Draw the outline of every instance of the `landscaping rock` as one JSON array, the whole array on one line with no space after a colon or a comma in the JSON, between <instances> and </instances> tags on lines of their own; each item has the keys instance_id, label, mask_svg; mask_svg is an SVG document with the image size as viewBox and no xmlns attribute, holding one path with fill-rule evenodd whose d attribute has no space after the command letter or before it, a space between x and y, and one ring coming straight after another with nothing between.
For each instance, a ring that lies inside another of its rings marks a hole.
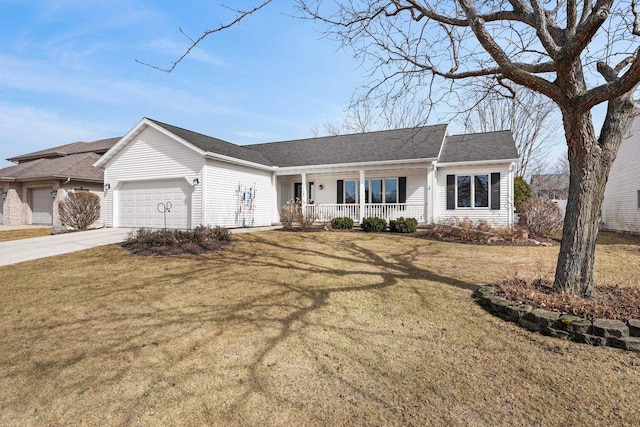
<instances>
[{"instance_id":1,"label":"landscaping rock","mask_svg":"<svg viewBox=\"0 0 640 427\"><path fill-rule=\"evenodd\" d=\"M581 317L565 314L560 317L556 325L561 329L570 332L581 334L586 334L591 326L592 324L590 321Z\"/></svg>"},{"instance_id":2,"label":"landscaping rock","mask_svg":"<svg viewBox=\"0 0 640 427\"><path fill-rule=\"evenodd\" d=\"M56 226L51 229L51 233L52 235L63 234L67 233L70 231L64 226Z\"/></svg>"},{"instance_id":3,"label":"landscaping rock","mask_svg":"<svg viewBox=\"0 0 640 427\"><path fill-rule=\"evenodd\" d=\"M597 319L593 321L592 330L592 334L608 338L614 337L619 338L624 337L629 335L629 327L623 322L618 320L602 319Z\"/></svg>"},{"instance_id":4,"label":"landscaping rock","mask_svg":"<svg viewBox=\"0 0 640 427\"><path fill-rule=\"evenodd\" d=\"M543 333L550 336L567 340L571 340L572 338L572 334L566 331L560 330L553 328L544 328Z\"/></svg>"},{"instance_id":5,"label":"landscaping rock","mask_svg":"<svg viewBox=\"0 0 640 427\"><path fill-rule=\"evenodd\" d=\"M504 307L505 313L509 318L517 321L521 317L530 312L534 309L530 306L522 304L517 304L513 303Z\"/></svg>"},{"instance_id":6,"label":"landscaping rock","mask_svg":"<svg viewBox=\"0 0 640 427\"><path fill-rule=\"evenodd\" d=\"M527 320L531 322L536 323L543 327L549 327L553 326L555 322L559 319L561 313L540 309L535 309L530 312L525 314L523 317Z\"/></svg>"},{"instance_id":7,"label":"landscaping rock","mask_svg":"<svg viewBox=\"0 0 640 427\"><path fill-rule=\"evenodd\" d=\"M640 320L638 319L629 319L627 323L629 330L629 334L634 337L640 337Z\"/></svg>"},{"instance_id":8,"label":"landscaping rock","mask_svg":"<svg viewBox=\"0 0 640 427\"><path fill-rule=\"evenodd\" d=\"M608 343L607 338L599 336L588 334L576 334L574 337L575 341L580 343L589 344L595 346L606 346Z\"/></svg>"},{"instance_id":9,"label":"landscaping rock","mask_svg":"<svg viewBox=\"0 0 640 427\"><path fill-rule=\"evenodd\" d=\"M612 346L622 349L630 351L640 351L640 338L634 337L623 337L621 338L611 338L610 341Z\"/></svg>"}]
</instances>

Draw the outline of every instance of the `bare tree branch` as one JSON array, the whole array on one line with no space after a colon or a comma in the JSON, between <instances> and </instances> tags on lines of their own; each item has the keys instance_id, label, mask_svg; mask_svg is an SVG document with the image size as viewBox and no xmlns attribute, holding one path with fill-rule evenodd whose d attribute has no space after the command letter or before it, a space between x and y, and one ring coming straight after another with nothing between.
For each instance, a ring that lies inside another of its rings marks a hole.
<instances>
[{"instance_id":1,"label":"bare tree branch","mask_svg":"<svg viewBox=\"0 0 640 427\"><path fill-rule=\"evenodd\" d=\"M189 36L179 27L179 31L190 40L191 44L177 60L171 62L171 66L166 68L161 67L135 59L135 62L170 74L176 67L180 63L190 54L193 49L197 46L205 39L211 35L225 30L234 26L248 16L267 6L273 0L265 0L260 4L249 10L245 11L224 6L228 9L234 11L237 15L233 20L214 29L205 31L195 40Z\"/></svg>"}]
</instances>

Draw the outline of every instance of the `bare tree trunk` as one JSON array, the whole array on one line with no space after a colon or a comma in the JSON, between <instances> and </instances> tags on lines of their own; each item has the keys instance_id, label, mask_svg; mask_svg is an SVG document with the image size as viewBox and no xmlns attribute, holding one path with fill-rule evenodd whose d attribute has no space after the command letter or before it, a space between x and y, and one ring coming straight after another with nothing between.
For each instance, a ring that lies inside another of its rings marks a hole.
<instances>
[{"instance_id":1,"label":"bare tree trunk","mask_svg":"<svg viewBox=\"0 0 640 427\"><path fill-rule=\"evenodd\" d=\"M570 166L570 185L561 246L557 264L554 285L558 288L587 297L593 296L595 291L594 270L595 251L601 216L601 209L609 172L621 142L631 122L633 115L633 105L627 96L609 101L607 114L599 139L596 139L590 112L577 112L572 108L563 109L563 121L569 148L568 154Z\"/></svg>"}]
</instances>

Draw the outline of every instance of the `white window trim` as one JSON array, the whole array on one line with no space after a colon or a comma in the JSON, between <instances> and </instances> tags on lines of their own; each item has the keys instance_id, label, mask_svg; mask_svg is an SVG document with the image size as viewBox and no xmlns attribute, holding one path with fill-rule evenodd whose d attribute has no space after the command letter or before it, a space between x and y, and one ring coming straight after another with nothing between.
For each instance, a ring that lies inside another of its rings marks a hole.
<instances>
[{"instance_id":1,"label":"white window trim","mask_svg":"<svg viewBox=\"0 0 640 427\"><path fill-rule=\"evenodd\" d=\"M491 204L491 173L485 173L471 174L468 173L464 174L456 174L454 184L455 182L455 210L490 210ZM475 176L486 176L488 185L487 190L487 200L488 202L486 207L475 207ZM471 206L467 207L460 207L458 204L458 177L464 177L466 176L471 177L470 184L470 188Z\"/></svg>"}]
</instances>

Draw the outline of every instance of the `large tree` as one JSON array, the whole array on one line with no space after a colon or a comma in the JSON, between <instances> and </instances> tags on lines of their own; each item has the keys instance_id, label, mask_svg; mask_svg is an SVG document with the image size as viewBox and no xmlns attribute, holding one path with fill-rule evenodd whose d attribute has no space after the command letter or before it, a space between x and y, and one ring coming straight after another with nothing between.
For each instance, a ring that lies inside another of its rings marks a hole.
<instances>
[{"instance_id":1,"label":"large tree","mask_svg":"<svg viewBox=\"0 0 640 427\"><path fill-rule=\"evenodd\" d=\"M296 4L304 18L318 20L327 24L327 34L335 37L365 63L371 65L371 77L364 96L370 98L381 90L389 97L409 92L420 93L433 103L452 98L467 99L471 90L493 88L497 91L514 93L520 86L546 96L557 105L562 115L570 165L570 188L562 241L555 274L555 287L588 296L594 293L593 267L601 207L609 170L634 113L634 94L640 81L640 61L638 53L640 29L640 10L635 0L338 0L327 2L320 0L297 0ZM213 30L209 30L193 41L194 46L211 34L223 30L269 4L270 0L257 3L252 10L238 11L234 20ZM596 135L591 109L606 102L606 113L600 134Z\"/></svg>"}]
</instances>

